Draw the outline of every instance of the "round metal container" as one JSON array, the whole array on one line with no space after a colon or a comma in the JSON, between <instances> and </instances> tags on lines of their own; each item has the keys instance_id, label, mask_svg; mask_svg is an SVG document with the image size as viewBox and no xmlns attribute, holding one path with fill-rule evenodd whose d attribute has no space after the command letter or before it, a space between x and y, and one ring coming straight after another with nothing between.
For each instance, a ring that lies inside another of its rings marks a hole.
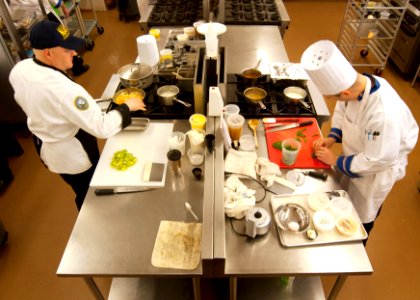
<instances>
[{"instance_id":1,"label":"round metal container","mask_svg":"<svg viewBox=\"0 0 420 300\"><path fill-rule=\"evenodd\" d=\"M146 88L150 86L153 82L153 72L152 67L146 64L142 63L136 63L130 64L125 65L118 70L118 74L120 78L121 84L125 87L129 87Z\"/></svg>"}]
</instances>

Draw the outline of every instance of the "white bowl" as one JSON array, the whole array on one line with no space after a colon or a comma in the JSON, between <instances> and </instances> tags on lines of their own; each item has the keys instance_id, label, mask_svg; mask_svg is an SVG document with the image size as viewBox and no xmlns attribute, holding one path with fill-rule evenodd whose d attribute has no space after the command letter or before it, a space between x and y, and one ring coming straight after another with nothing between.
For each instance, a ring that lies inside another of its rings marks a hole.
<instances>
[{"instance_id":1,"label":"white bowl","mask_svg":"<svg viewBox=\"0 0 420 300\"><path fill-rule=\"evenodd\" d=\"M335 217L329 212L324 210L320 210L316 212L315 212L313 216L313 222L316 229L320 232L327 232L332 230L336 225Z\"/></svg>"},{"instance_id":2,"label":"white bowl","mask_svg":"<svg viewBox=\"0 0 420 300\"><path fill-rule=\"evenodd\" d=\"M330 204L330 200L327 194L322 192L320 193L312 193L308 195L307 200L308 206L314 211L324 210L327 209Z\"/></svg>"},{"instance_id":3,"label":"white bowl","mask_svg":"<svg viewBox=\"0 0 420 300\"><path fill-rule=\"evenodd\" d=\"M337 217L350 215L353 210L353 206L351 202L346 198L342 197L335 197L331 199L329 208Z\"/></svg>"},{"instance_id":4,"label":"white bowl","mask_svg":"<svg viewBox=\"0 0 420 300\"><path fill-rule=\"evenodd\" d=\"M339 233L346 236L351 236L355 234L358 230L360 225L359 224L353 217L344 216L346 217L339 217L336 221L336 228Z\"/></svg>"}]
</instances>

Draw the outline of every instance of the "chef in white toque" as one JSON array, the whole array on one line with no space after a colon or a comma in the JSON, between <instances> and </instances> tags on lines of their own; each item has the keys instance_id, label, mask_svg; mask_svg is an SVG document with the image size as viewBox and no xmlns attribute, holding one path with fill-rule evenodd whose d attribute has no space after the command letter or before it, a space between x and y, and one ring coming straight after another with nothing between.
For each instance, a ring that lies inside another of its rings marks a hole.
<instances>
[{"instance_id":1,"label":"chef in white toque","mask_svg":"<svg viewBox=\"0 0 420 300\"><path fill-rule=\"evenodd\" d=\"M301 58L301 64L311 79L323 95L327 101L337 101L332 119L332 127L327 138L321 138L315 141L313 147L317 158L327 164L335 166L342 186L348 193L367 232L369 233L386 197L396 181L404 178L407 161L407 157L416 144L418 137L418 126L411 112L405 103L385 79L367 74L359 74L347 60L332 41L323 40L315 43L306 49ZM338 156L329 149L336 143L342 143L342 154Z\"/></svg>"}]
</instances>

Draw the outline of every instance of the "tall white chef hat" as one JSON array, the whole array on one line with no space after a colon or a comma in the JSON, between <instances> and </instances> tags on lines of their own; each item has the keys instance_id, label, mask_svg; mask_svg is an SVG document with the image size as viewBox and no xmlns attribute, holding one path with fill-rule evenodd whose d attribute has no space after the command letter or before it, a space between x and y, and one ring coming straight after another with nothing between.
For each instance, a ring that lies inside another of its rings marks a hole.
<instances>
[{"instance_id":1,"label":"tall white chef hat","mask_svg":"<svg viewBox=\"0 0 420 300\"><path fill-rule=\"evenodd\" d=\"M335 95L352 86L356 82L357 73L333 42L326 40L322 40L313 44L306 49L301 58L301 64L311 79L323 95Z\"/></svg>"}]
</instances>

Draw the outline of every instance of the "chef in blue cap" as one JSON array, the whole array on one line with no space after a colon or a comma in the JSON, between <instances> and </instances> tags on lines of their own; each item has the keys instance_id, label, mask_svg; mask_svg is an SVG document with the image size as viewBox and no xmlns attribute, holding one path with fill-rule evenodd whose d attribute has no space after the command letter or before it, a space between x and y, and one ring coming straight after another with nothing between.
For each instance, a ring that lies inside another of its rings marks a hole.
<instances>
[{"instance_id":1,"label":"chef in blue cap","mask_svg":"<svg viewBox=\"0 0 420 300\"><path fill-rule=\"evenodd\" d=\"M416 145L419 128L412 114L407 106L392 87L385 79L375 76L357 73L333 42L324 40L312 44L303 54L301 60L302 65L309 76L327 101L337 101L332 119L332 128L327 138L320 138L313 143L316 157L325 163L336 167L342 186L348 193L367 232L371 230L383 204L394 183L404 177L408 155ZM329 149L336 143L341 143L343 153L337 156Z\"/></svg>"},{"instance_id":2,"label":"chef in blue cap","mask_svg":"<svg viewBox=\"0 0 420 300\"><path fill-rule=\"evenodd\" d=\"M72 59L78 49L84 45L84 40L71 35L68 28L59 23L45 20L38 23L31 29L29 39L34 52L34 57L26 59L16 64L10 74L9 79L15 92L14 97L27 116L27 124L29 129L33 134L34 142L41 159L51 172L57 173L76 191L76 207L80 210L96 165L99 159L99 152L96 138L107 138L117 133L132 123L130 111L144 110L145 106L142 99L130 98L125 103L104 114L93 98L83 87L76 83L65 72L72 67Z\"/></svg>"}]
</instances>

